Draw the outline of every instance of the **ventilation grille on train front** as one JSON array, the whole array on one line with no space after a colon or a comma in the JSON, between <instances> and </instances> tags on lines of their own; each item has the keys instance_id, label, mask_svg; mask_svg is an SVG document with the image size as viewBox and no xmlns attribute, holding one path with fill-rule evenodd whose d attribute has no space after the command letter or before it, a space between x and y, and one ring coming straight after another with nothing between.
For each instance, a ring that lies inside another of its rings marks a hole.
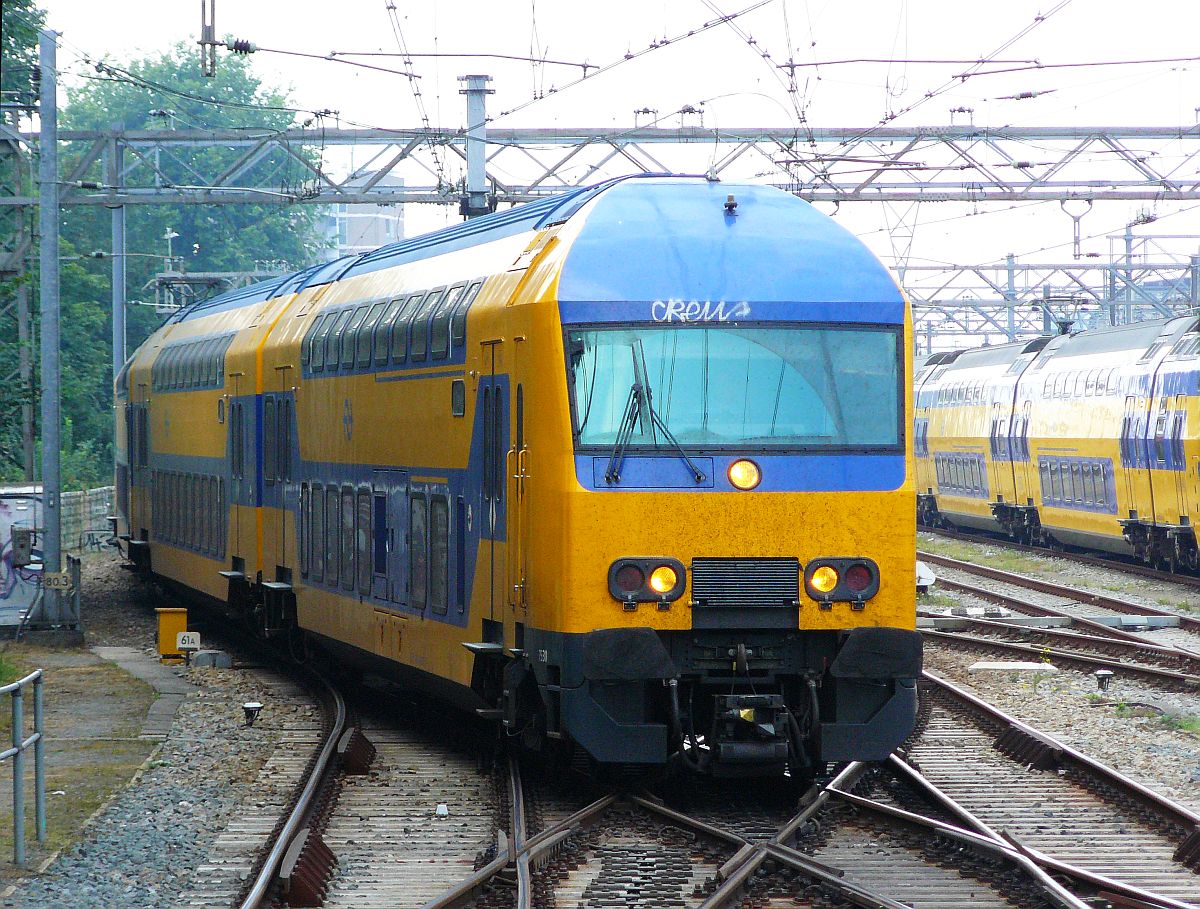
<instances>
[{"instance_id":1,"label":"ventilation grille on train front","mask_svg":"<svg viewBox=\"0 0 1200 909\"><path fill-rule=\"evenodd\" d=\"M799 601L800 565L798 558L739 559L735 558L697 558L691 564L692 598L698 607L737 608L764 607L796 607Z\"/></svg>"}]
</instances>

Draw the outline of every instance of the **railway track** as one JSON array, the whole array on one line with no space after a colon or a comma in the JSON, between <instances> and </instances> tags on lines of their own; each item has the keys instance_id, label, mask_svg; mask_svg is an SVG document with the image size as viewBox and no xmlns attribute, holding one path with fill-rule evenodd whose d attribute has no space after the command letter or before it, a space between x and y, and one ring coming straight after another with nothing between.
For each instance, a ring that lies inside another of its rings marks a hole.
<instances>
[{"instance_id":1,"label":"railway track","mask_svg":"<svg viewBox=\"0 0 1200 909\"><path fill-rule=\"evenodd\" d=\"M1200 589L1200 576L1159 570L1143 563L1115 555L1107 556L1089 554L1071 549L1054 549L1018 543L1003 536L982 531L972 533L925 525L919 525L917 530L950 539L979 544L995 545L1009 550L1056 558L1060 558L1082 564L1118 570L1125 573Z\"/></svg>"},{"instance_id":2,"label":"railway track","mask_svg":"<svg viewBox=\"0 0 1200 909\"><path fill-rule=\"evenodd\" d=\"M929 638L963 646L1006 651L1027 658L1056 660L1092 671L1100 669L1141 676L1161 685L1195 687L1200 676L1200 619L1064 585L928 553L919 553L925 562L950 570L950 575L939 578L939 587L1003 608L991 614L959 610L962 614L951 616L923 609L924 624L935 623L937 629L923 628ZM1032 616L1055 623L1061 627L1040 627L1021 618ZM961 576L986 579L988 586L964 580Z\"/></svg>"},{"instance_id":3,"label":"railway track","mask_svg":"<svg viewBox=\"0 0 1200 909\"><path fill-rule=\"evenodd\" d=\"M923 683L923 730L904 750L904 761L894 756L888 768L928 802L953 815L958 825L998 840L1008 841L1047 871L1072 882L1077 892L1089 897L1110 893L1119 895L1127 904L1176 907L1200 905L1200 816L1055 739L1007 715L947 681L926 673Z\"/></svg>"},{"instance_id":4,"label":"railway track","mask_svg":"<svg viewBox=\"0 0 1200 909\"><path fill-rule=\"evenodd\" d=\"M797 802L753 781L697 781L677 809L635 786L563 785L561 777L521 769L514 759L494 772L484 772L471 742L446 743L443 732L379 715L326 740L325 783L311 778L283 830L309 829L309 858L302 858L285 832L239 906L310 904L361 907L539 907L670 906L717 907L852 906L893 909L904 907L1088 907L1099 894L1112 894L1126 905L1183 909L1200 886L1200 818L931 676L925 681L923 730L882 769L854 763ZM344 744L357 737L374 742L370 748Z\"/></svg>"}]
</instances>

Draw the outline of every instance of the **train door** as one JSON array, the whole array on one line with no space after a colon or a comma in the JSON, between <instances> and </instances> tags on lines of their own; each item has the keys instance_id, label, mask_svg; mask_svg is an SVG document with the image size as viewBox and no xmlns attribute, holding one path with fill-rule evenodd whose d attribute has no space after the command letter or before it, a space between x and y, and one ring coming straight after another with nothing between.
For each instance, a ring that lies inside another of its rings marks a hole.
<instances>
[{"instance_id":1,"label":"train door","mask_svg":"<svg viewBox=\"0 0 1200 909\"><path fill-rule=\"evenodd\" d=\"M1009 435L1009 421L1011 409L1011 401L993 401L989 432L989 449L990 487L993 501L1003 501L1005 491L1012 487L1009 479L1005 475L1005 471L1012 471L1012 459ZM1003 389L998 389L994 392L998 395L1003 394Z\"/></svg>"},{"instance_id":2,"label":"train door","mask_svg":"<svg viewBox=\"0 0 1200 909\"><path fill-rule=\"evenodd\" d=\"M1031 409L1031 401L1025 400L1019 404L1019 414L1014 418L1010 436L1010 448L1013 458L1014 486L1014 504L1025 506L1033 504L1033 477L1031 473L1031 464L1028 438Z\"/></svg>"},{"instance_id":3,"label":"train door","mask_svg":"<svg viewBox=\"0 0 1200 909\"><path fill-rule=\"evenodd\" d=\"M1189 511L1187 462L1184 443L1184 429L1186 421L1187 396L1176 394L1168 425L1168 436L1166 442L1168 447L1172 473L1175 483L1176 500L1178 523L1182 524Z\"/></svg>"},{"instance_id":4,"label":"train door","mask_svg":"<svg viewBox=\"0 0 1200 909\"><path fill-rule=\"evenodd\" d=\"M373 538L372 542L373 562L372 596L376 599L397 606L408 605L409 547L409 488L407 471L395 470L375 471L373 482Z\"/></svg>"},{"instance_id":5,"label":"train door","mask_svg":"<svg viewBox=\"0 0 1200 909\"><path fill-rule=\"evenodd\" d=\"M505 416L507 409L506 381L497 371L501 364L501 341L485 342L484 360L486 372L481 380L483 445L481 471L481 506L479 511L482 522L481 535L487 540L485 557L488 565L489 589L489 618L495 622L498 613L502 617L505 602L506 564L498 545L505 537L506 466L508 447L506 443L507 427Z\"/></svg>"},{"instance_id":6,"label":"train door","mask_svg":"<svg viewBox=\"0 0 1200 909\"><path fill-rule=\"evenodd\" d=\"M1120 452L1122 484L1125 490L1125 498L1132 511L1135 507L1138 463L1137 453L1140 443L1139 436L1138 397L1130 394L1125 399L1123 416L1121 426Z\"/></svg>"}]
</instances>

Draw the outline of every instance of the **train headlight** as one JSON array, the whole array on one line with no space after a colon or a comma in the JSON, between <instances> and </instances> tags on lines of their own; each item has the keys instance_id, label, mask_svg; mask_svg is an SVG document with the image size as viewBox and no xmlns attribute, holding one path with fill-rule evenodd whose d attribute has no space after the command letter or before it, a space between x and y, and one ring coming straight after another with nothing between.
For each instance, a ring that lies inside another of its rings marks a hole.
<instances>
[{"instance_id":1,"label":"train headlight","mask_svg":"<svg viewBox=\"0 0 1200 909\"><path fill-rule=\"evenodd\" d=\"M805 569L804 580L806 591L811 598L818 601L822 609L831 608L834 602L848 602L855 611L864 608L865 603L876 595L880 588L880 576L877 564L869 558L822 557L811 561Z\"/></svg>"},{"instance_id":2,"label":"train headlight","mask_svg":"<svg viewBox=\"0 0 1200 909\"><path fill-rule=\"evenodd\" d=\"M757 464L747 459L739 459L731 464L728 470L728 477L732 485L739 490L746 491L753 489L758 486L761 481L761 471Z\"/></svg>"},{"instance_id":3,"label":"train headlight","mask_svg":"<svg viewBox=\"0 0 1200 909\"><path fill-rule=\"evenodd\" d=\"M669 565L661 565L654 569L649 578L649 586L653 591L661 596L667 594L675 588L678 582L678 576L675 570Z\"/></svg>"},{"instance_id":4,"label":"train headlight","mask_svg":"<svg viewBox=\"0 0 1200 909\"><path fill-rule=\"evenodd\" d=\"M820 594L830 594L837 586L840 578L836 569L827 565L823 565L816 568L812 573L809 579L809 585Z\"/></svg>"},{"instance_id":5,"label":"train headlight","mask_svg":"<svg viewBox=\"0 0 1200 909\"><path fill-rule=\"evenodd\" d=\"M620 558L609 566L608 583L610 594L629 608L637 608L633 605L640 602L653 602L665 609L669 603L681 597L684 591L686 574L684 567L678 560L666 557L645 558L641 557Z\"/></svg>"}]
</instances>

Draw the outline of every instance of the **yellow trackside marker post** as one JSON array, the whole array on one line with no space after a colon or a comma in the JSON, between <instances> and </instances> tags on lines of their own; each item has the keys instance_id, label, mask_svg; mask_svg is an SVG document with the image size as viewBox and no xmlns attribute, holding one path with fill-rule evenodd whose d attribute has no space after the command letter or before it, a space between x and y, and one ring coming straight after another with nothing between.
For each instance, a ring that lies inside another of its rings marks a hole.
<instances>
[{"instance_id":1,"label":"yellow trackside marker post","mask_svg":"<svg viewBox=\"0 0 1200 909\"><path fill-rule=\"evenodd\" d=\"M173 607L155 609L158 616L158 651L163 662L183 662L183 657L178 648L178 635L187 631L187 608Z\"/></svg>"}]
</instances>

